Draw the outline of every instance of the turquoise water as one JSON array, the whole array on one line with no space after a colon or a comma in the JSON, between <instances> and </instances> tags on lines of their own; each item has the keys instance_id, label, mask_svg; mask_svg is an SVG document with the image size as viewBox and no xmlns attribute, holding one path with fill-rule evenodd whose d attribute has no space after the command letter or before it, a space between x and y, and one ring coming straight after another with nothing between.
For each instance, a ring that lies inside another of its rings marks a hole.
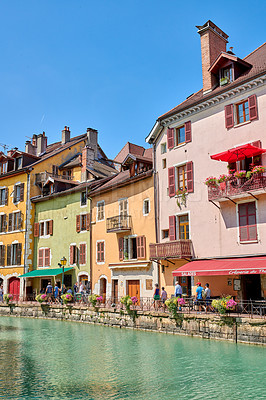
<instances>
[{"instance_id":1,"label":"turquoise water","mask_svg":"<svg viewBox=\"0 0 266 400\"><path fill-rule=\"evenodd\" d=\"M128 330L66 322L0 317L0 399L32 399L131 399L138 400L163 399L188 400L209 399L213 400L266 399L266 363L265 359L266 349L261 347L204 340L203 339Z\"/></svg>"}]
</instances>

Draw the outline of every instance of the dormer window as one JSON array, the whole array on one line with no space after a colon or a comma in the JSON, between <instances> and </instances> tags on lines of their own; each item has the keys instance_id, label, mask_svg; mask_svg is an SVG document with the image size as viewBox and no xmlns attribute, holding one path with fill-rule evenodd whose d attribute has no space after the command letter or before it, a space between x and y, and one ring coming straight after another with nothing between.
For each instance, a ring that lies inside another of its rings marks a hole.
<instances>
[{"instance_id":1,"label":"dormer window","mask_svg":"<svg viewBox=\"0 0 266 400\"><path fill-rule=\"evenodd\" d=\"M2 165L0 164L1 169L1 173L3 174L7 173L7 167L8 163L7 162L3 162Z\"/></svg>"},{"instance_id":2,"label":"dormer window","mask_svg":"<svg viewBox=\"0 0 266 400\"><path fill-rule=\"evenodd\" d=\"M231 82L233 82L233 65L232 65L225 67L220 70L220 86L226 85L227 84Z\"/></svg>"},{"instance_id":3,"label":"dormer window","mask_svg":"<svg viewBox=\"0 0 266 400\"><path fill-rule=\"evenodd\" d=\"M17 157L15 160L15 168L16 170L21 168L22 166L22 157Z\"/></svg>"}]
</instances>

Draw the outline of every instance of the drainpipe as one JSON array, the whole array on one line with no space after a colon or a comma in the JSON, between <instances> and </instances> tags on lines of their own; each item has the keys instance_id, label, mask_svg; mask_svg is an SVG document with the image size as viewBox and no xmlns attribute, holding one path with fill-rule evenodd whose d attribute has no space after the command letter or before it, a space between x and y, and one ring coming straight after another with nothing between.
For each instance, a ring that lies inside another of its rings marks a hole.
<instances>
[{"instance_id":1,"label":"drainpipe","mask_svg":"<svg viewBox=\"0 0 266 400\"><path fill-rule=\"evenodd\" d=\"M29 242L28 238L29 234L28 229L28 217L30 214L30 209L29 211L30 205L30 174L32 170L32 168L30 168L26 171L27 175L27 182L26 201L26 207L25 226L25 237L24 244L25 242L24 253L24 260L23 271L24 275L27 271L26 272L27 265L26 258L28 261L28 246ZM24 297L26 290L26 280L27 279L23 278L23 297Z\"/></svg>"},{"instance_id":2,"label":"drainpipe","mask_svg":"<svg viewBox=\"0 0 266 400\"><path fill-rule=\"evenodd\" d=\"M90 265L90 292L92 295L92 198L88 196L87 197L90 203L90 235L90 255L89 259Z\"/></svg>"}]
</instances>

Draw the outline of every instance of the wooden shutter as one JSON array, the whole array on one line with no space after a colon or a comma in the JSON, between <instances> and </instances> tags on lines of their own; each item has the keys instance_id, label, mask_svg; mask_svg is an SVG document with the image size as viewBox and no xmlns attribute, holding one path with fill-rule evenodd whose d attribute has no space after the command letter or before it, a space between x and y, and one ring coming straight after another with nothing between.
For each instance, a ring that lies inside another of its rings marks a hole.
<instances>
[{"instance_id":1,"label":"wooden shutter","mask_svg":"<svg viewBox=\"0 0 266 400\"><path fill-rule=\"evenodd\" d=\"M80 244L79 259L79 264L86 264L86 244Z\"/></svg>"},{"instance_id":2,"label":"wooden shutter","mask_svg":"<svg viewBox=\"0 0 266 400\"><path fill-rule=\"evenodd\" d=\"M22 243L18 243L17 246L17 256L16 265L21 265L21 261L22 247Z\"/></svg>"},{"instance_id":3,"label":"wooden shutter","mask_svg":"<svg viewBox=\"0 0 266 400\"><path fill-rule=\"evenodd\" d=\"M71 245L70 248L70 265L73 265L74 263L74 245Z\"/></svg>"},{"instance_id":4,"label":"wooden shutter","mask_svg":"<svg viewBox=\"0 0 266 400\"><path fill-rule=\"evenodd\" d=\"M20 184L20 197L19 201L22 201L20 202L24 201L24 183Z\"/></svg>"},{"instance_id":5,"label":"wooden shutter","mask_svg":"<svg viewBox=\"0 0 266 400\"><path fill-rule=\"evenodd\" d=\"M232 104L225 106L225 127L228 129L232 128L234 125L234 108L233 104Z\"/></svg>"},{"instance_id":6,"label":"wooden shutter","mask_svg":"<svg viewBox=\"0 0 266 400\"><path fill-rule=\"evenodd\" d=\"M50 266L50 248L46 248L45 250L44 248L44 266Z\"/></svg>"},{"instance_id":7,"label":"wooden shutter","mask_svg":"<svg viewBox=\"0 0 266 400\"><path fill-rule=\"evenodd\" d=\"M86 228L88 232L90 229L90 213L87 213L86 216Z\"/></svg>"},{"instance_id":8,"label":"wooden shutter","mask_svg":"<svg viewBox=\"0 0 266 400\"><path fill-rule=\"evenodd\" d=\"M8 205L8 192L9 194L8 188L5 188L5 205Z\"/></svg>"},{"instance_id":9,"label":"wooden shutter","mask_svg":"<svg viewBox=\"0 0 266 400\"><path fill-rule=\"evenodd\" d=\"M257 119L258 117L257 102L256 95L252 95L248 97L249 113L250 121Z\"/></svg>"},{"instance_id":10,"label":"wooden shutter","mask_svg":"<svg viewBox=\"0 0 266 400\"><path fill-rule=\"evenodd\" d=\"M10 266L11 264L11 252L12 246L13 245L9 244L7 246L7 266Z\"/></svg>"},{"instance_id":11,"label":"wooden shutter","mask_svg":"<svg viewBox=\"0 0 266 400\"><path fill-rule=\"evenodd\" d=\"M34 223L34 237L39 237L39 223Z\"/></svg>"},{"instance_id":12,"label":"wooden shutter","mask_svg":"<svg viewBox=\"0 0 266 400\"><path fill-rule=\"evenodd\" d=\"M16 203L17 201L17 185L14 185L13 196L13 203Z\"/></svg>"},{"instance_id":13,"label":"wooden shutter","mask_svg":"<svg viewBox=\"0 0 266 400\"><path fill-rule=\"evenodd\" d=\"M44 250L43 249L39 249L38 256L38 267L43 267L43 254Z\"/></svg>"},{"instance_id":14,"label":"wooden shutter","mask_svg":"<svg viewBox=\"0 0 266 400\"><path fill-rule=\"evenodd\" d=\"M1 266L5 266L5 245L1 245L0 247L1 249L1 253L0 264Z\"/></svg>"},{"instance_id":15,"label":"wooden shutter","mask_svg":"<svg viewBox=\"0 0 266 400\"><path fill-rule=\"evenodd\" d=\"M191 121L189 121L185 123L185 139L186 143L187 143L192 141L191 126Z\"/></svg>"},{"instance_id":16,"label":"wooden shutter","mask_svg":"<svg viewBox=\"0 0 266 400\"><path fill-rule=\"evenodd\" d=\"M49 223L49 235L53 235L53 220L50 220Z\"/></svg>"},{"instance_id":17,"label":"wooden shutter","mask_svg":"<svg viewBox=\"0 0 266 400\"><path fill-rule=\"evenodd\" d=\"M146 257L146 237L144 236L139 236L136 238L137 244L137 258L140 259L145 259Z\"/></svg>"},{"instance_id":18,"label":"wooden shutter","mask_svg":"<svg viewBox=\"0 0 266 400\"><path fill-rule=\"evenodd\" d=\"M119 259L120 261L124 259L124 239L125 238L121 237L119 239Z\"/></svg>"},{"instance_id":19,"label":"wooden shutter","mask_svg":"<svg viewBox=\"0 0 266 400\"><path fill-rule=\"evenodd\" d=\"M18 217L18 230L22 229L22 214L20 210Z\"/></svg>"},{"instance_id":20,"label":"wooden shutter","mask_svg":"<svg viewBox=\"0 0 266 400\"><path fill-rule=\"evenodd\" d=\"M80 232L80 215L77 215L76 218L76 231L79 232Z\"/></svg>"},{"instance_id":21,"label":"wooden shutter","mask_svg":"<svg viewBox=\"0 0 266 400\"><path fill-rule=\"evenodd\" d=\"M260 140L258 140L251 143L251 144L256 147L261 148L262 148L262 144Z\"/></svg>"},{"instance_id":22,"label":"wooden shutter","mask_svg":"<svg viewBox=\"0 0 266 400\"><path fill-rule=\"evenodd\" d=\"M175 169L174 167L170 167L169 169L168 167L168 182L169 192L169 196L171 197L175 196Z\"/></svg>"},{"instance_id":23,"label":"wooden shutter","mask_svg":"<svg viewBox=\"0 0 266 400\"><path fill-rule=\"evenodd\" d=\"M5 214L3 215L2 216L2 232L6 232L7 228L7 215Z\"/></svg>"},{"instance_id":24,"label":"wooden shutter","mask_svg":"<svg viewBox=\"0 0 266 400\"><path fill-rule=\"evenodd\" d=\"M100 262L100 242L97 242L97 255L96 256L97 262Z\"/></svg>"},{"instance_id":25,"label":"wooden shutter","mask_svg":"<svg viewBox=\"0 0 266 400\"><path fill-rule=\"evenodd\" d=\"M174 129L172 128L168 128L167 131L167 143L168 149L172 149L174 146Z\"/></svg>"},{"instance_id":26,"label":"wooden shutter","mask_svg":"<svg viewBox=\"0 0 266 400\"><path fill-rule=\"evenodd\" d=\"M174 216L169 216L169 240L171 241L176 240L176 217Z\"/></svg>"},{"instance_id":27,"label":"wooden shutter","mask_svg":"<svg viewBox=\"0 0 266 400\"><path fill-rule=\"evenodd\" d=\"M186 164L187 183L187 192L190 193L194 191L194 187L193 170L193 162L191 161Z\"/></svg>"},{"instance_id":28,"label":"wooden shutter","mask_svg":"<svg viewBox=\"0 0 266 400\"><path fill-rule=\"evenodd\" d=\"M248 241L257 240L257 232L256 215L256 211L255 202L251 202L247 203L241 204L238 205L239 217L239 227L240 241Z\"/></svg>"},{"instance_id":29,"label":"wooden shutter","mask_svg":"<svg viewBox=\"0 0 266 400\"><path fill-rule=\"evenodd\" d=\"M12 225L13 219L13 214L11 213L9 214L8 225L8 230L9 232L12 231L12 230L13 226L12 228L13 223Z\"/></svg>"}]
</instances>

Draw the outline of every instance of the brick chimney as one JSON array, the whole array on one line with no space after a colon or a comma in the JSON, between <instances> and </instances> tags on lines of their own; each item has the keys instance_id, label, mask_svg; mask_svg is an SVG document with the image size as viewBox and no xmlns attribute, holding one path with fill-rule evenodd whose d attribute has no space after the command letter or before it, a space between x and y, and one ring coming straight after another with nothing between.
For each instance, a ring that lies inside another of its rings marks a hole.
<instances>
[{"instance_id":1,"label":"brick chimney","mask_svg":"<svg viewBox=\"0 0 266 400\"><path fill-rule=\"evenodd\" d=\"M84 182L86 181L86 168L89 167L93 168L94 164L95 155L94 150L90 146L86 145L82 150L82 160L81 177L81 181Z\"/></svg>"},{"instance_id":2,"label":"brick chimney","mask_svg":"<svg viewBox=\"0 0 266 400\"><path fill-rule=\"evenodd\" d=\"M94 153L94 158L97 159L98 157L98 131L92 128L87 128L87 143L89 147L93 149Z\"/></svg>"},{"instance_id":3,"label":"brick chimney","mask_svg":"<svg viewBox=\"0 0 266 400\"><path fill-rule=\"evenodd\" d=\"M62 139L61 143L64 144L70 141L70 132L69 127L65 126L63 130L62 131Z\"/></svg>"},{"instance_id":4,"label":"brick chimney","mask_svg":"<svg viewBox=\"0 0 266 400\"><path fill-rule=\"evenodd\" d=\"M44 132L41 134L37 135L37 156L38 156L46 150L47 146L47 137L45 136L45 132Z\"/></svg>"},{"instance_id":5,"label":"brick chimney","mask_svg":"<svg viewBox=\"0 0 266 400\"><path fill-rule=\"evenodd\" d=\"M209 72L209 68L221 52L226 52L226 45L228 42L228 35L226 34L211 21L209 20L202 26L196 26L200 35L201 39L201 48L202 64L203 86L203 94L206 94L213 90L213 89L217 84L217 79L214 75Z\"/></svg>"}]
</instances>

